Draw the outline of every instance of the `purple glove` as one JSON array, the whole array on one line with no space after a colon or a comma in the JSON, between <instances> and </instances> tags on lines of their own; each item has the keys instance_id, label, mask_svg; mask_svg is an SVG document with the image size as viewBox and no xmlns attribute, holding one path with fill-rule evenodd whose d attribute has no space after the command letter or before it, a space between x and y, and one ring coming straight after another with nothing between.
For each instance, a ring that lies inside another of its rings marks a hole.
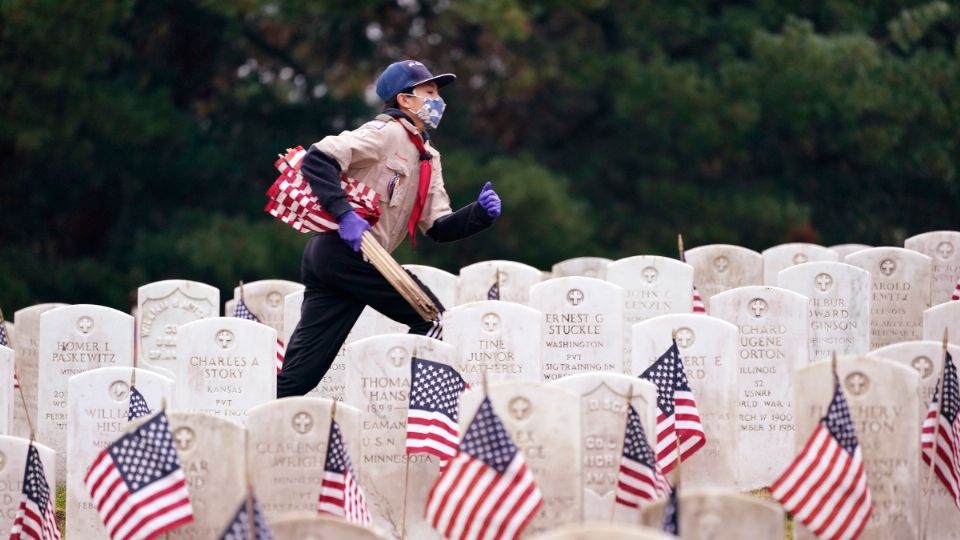
<instances>
[{"instance_id":1,"label":"purple glove","mask_svg":"<svg viewBox=\"0 0 960 540\"><path fill-rule=\"evenodd\" d=\"M358 216L356 212L352 210L342 214L338 220L339 226L338 233L342 240L355 251L359 252L361 248L361 242L363 233L371 228L368 222Z\"/></svg>"},{"instance_id":2,"label":"purple glove","mask_svg":"<svg viewBox=\"0 0 960 540\"><path fill-rule=\"evenodd\" d=\"M478 203L487 213L489 217L496 218L501 214L501 201L498 195L492 188L492 182L487 181L484 185L478 197Z\"/></svg>"}]
</instances>

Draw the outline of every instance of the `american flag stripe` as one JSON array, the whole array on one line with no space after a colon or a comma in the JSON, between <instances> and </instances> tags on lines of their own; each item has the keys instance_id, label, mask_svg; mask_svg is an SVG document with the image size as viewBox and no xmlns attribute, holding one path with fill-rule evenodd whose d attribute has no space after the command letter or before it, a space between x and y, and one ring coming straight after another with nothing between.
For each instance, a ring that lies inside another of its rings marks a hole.
<instances>
[{"instance_id":1,"label":"american flag stripe","mask_svg":"<svg viewBox=\"0 0 960 540\"><path fill-rule=\"evenodd\" d=\"M448 459L454 457L459 443L459 431L456 425L451 425L448 419L443 413L430 411L411 409L407 421L407 454L422 451L435 454L432 450L440 453L439 457Z\"/></svg>"},{"instance_id":2,"label":"american flag stripe","mask_svg":"<svg viewBox=\"0 0 960 540\"><path fill-rule=\"evenodd\" d=\"M51 512L44 518L39 515L40 511L39 507L31 501L27 500L22 502L17 514L23 520L11 529L10 540L16 540L27 537L37 540L41 540L45 538L59 538L59 530Z\"/></svg>"},{"instance_id":3,"label":"american flag stripe","mask_svg":"<svg viewBox=\"0 0 960 540\"><path fill-rule=\"evenodd\" d=\"M328 473L324 478L321 484L321 493L319 499L319 510L343 517L345 503L344 498L348 482L345 474L336 473Z\"/></svg>"},{"instance_id":4,"label":"american flag stripe","mask_svg":"<svg viewBox=\"0 0 960 540\"><path fill-rule=\"evenodd\" d=\"M276 343L277 344L276 359L276 368L278 374L282 369L285 356L285 345L283 341L278 337Z\"/></svg>"},{"instance_id":5,"label":"american flag stripe","mask_svg":"<svg viewBox=\"0 0 960 540\"><path fill-rule=\"evenodd\" d=\"M695 284L693 288L692 311L694 313L701 313L706 314L706 309L701 296Z\"/></svg>"},{"instance_id":6,"label":"american flag stripe","mask_svg":"<svg viewBox=\"0 0 960 540\"><path fill-rule=\"evenodd\" d=\"M144 538L170 530L191 521L193 515L189 500L184 494L186 487L185 478L181 469L137 492L131 492L123 488L123 479L109 458L109 453L103 452L88 472L84 481L89 487L92 499L97 502L96 506L111 537L115 539ZM104 507L108 509L105 515Z\"/></svg>"},{"instance_id":7,"label":"american flag stripe","mask_svg":"<svg viewBox=\"0 0 960 540\"><path fill-rule=\"evenodd\" d=\"M960 300L960 280L958 280L953 293L951 297L951 301L956 301Z\"/></svg>"},{"instance_id":8,"label":"american flag stripe","mask_svg":"<svg viewBox=\"0 0 960 540\"><path fill-rule=\"evenodd\" d=\"M649 467L624 456L621 460L617 488L625 493L618 493L616 498L618 503L635 508L644 500L654 500L661 497L670 486L664 483L656 483L650 477Z\"/></svg>"},{"instance_id":9,"label":"american flag stripe","mask_svg":"<svg viewBox=\"0 0 960 540\"><path fill-rule=\"evenodd\" d=\"M478 539L485 538L514 538L533 516L540 504L540 497L530 497L535 487L532 475L519 457L514 459L501 477L493 470L485 466L482 461L474 459L467 454L461 452L449 465L449 470L434 488L429 500L428 515L435 515L432 525L448 538ZM500 527L492 528L492 523L502 523ZM485 515L486 519L479 521L476 517Z\"/></svg>"},{"instance_id":10,"label":"american flag stripe","mask_svg":"<svg viewBox=\"0 0 960 540\"><path fill-rule=\"evenodd\" d=\"M937 462L935 466L935 473L953 498L956 505L960 508L960 479L957 474L960 469L960 447L957 446L956 441L960 440L960 428L956 425L951 425L948 419L941 415L937 419L937 402L933 401L924 423L922 433L922 457L925 464L930 465L930 451L933 446L934 434L934 421L938 422L939 431L937 439Z\"/></svg>"}]
</instances>

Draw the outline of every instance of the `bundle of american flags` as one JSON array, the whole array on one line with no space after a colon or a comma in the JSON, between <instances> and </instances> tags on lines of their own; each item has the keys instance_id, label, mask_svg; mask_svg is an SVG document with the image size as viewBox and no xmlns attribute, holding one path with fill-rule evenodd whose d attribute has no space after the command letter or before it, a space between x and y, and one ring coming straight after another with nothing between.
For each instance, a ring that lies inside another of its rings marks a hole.
<instances>
[{"instance_id":1,"label":"bundle of american flags","mask_svg":"<svg viewBox=\"0 0 960 540\"><path fill-rule=\"evenodd\" d=\"M28 449L25 470L22 485L22 491L20 503L12 526L10 530L9 540L60 540L61 536L55 520L55 507L51 495L51 490L46 478L37 448L31 440Z\"/></svg>"},{"instance_id":2,"label":"bundle of american flags","mask_svg":"<svg viewBox=\"0 0 960 540\"><path fill-rule=\"evenodd\" d=\"M256 316L248 307L245 303L243 298L241 297L237 302L235 306L233 316L239 318L249 320L263 324L259 317ZM278 374L282 370L285 353L285 345L278 334L276 341L276 370Z\"/></svg>"},{"instance_id":3,"label":"bundle of american flags","mask_svg":"<svg viewBox=\"0 0 960 540\"><path fill-rule=\"evenodd\" d=\"M337 422L331 419L327 450L318 503L318 512L337 516L358 524L368 526L372 523L364 495L358 483Z\"/></svg>"},{"instance_id":4,"label":"bundle of american flags","mask_svg":"<svg viewBox=\"0 0 960 540\"><path fill-rule=\"evenodd\" d=\"M958 408L960 408L960 385L956 367L950 354L946 352L943 374L935 392L922 428L921 440L923 461L929 466L933 455L935 473L950 494L956 506L960 510L960 419L958 419ZM938 392L942 392L942 401L938 403Z\"/></svg>"},{"instance_id":5,"label":"bundle of american flags","mask_svg":"<svg viewBox=\"0 0 960 540\"><path fill-rule=\"evenodd\" d=\"M458 372L453 368L444 364L414 357L411 361L411 385L408 410L406 448L406 454L426 453L436 456L442 460L449 460L456 455L459 443L458 409L460 395L468 386Z\"/></svg>"},{"instance_id":6,"label":"bundle of american flags","mask_svg":"<svg viewBox=\"0 0 960 540\"><path fill-rule=\"evenodd\" d=\"M149 540L192 521L194 516L184 475L164 410L160 412L132 431L124 435L99 453L85 475L84 484L112 540Z\"/></svg>"},{"instance_id":7,"label":"bundle of american flags","mask_svg":"<svg viewBox=\"0 0 960 540\"><path fill-rule=\"evenodd\" d=\"M693 393L687 379L677 343L673 341L667 351L640 375L641 379L648 380L656 384L658 395L657 403L658 409L656 437L657 441L657 462L664 475L673 470L677 462L677 444L680 448L680 459L686 460L707 442Z\"/></svg>"},{"instance_id":8,"label":"bundle of american flags","mask_svg":"<svg viewBox=\"0 0 960 540\"><path fill-rule=\"evenodd\" d=\"M839 381L835 381L833 398L824 416L803 449L783 474L772 484L771 493L797 521L804 524L818 539L856 539L866 525L873 511L872 499L868 488L862 453L853 426L853 422Z\"/></svg>"},{"instance_id":9,"label":"bundle of american flags","mask_svg":"<svg viewBox=\"0 0 960 540\"><path fill-rule=\"evenodd\" d=\"M301 233L320 232L339 229L337 222L319 203L308 182L299 171L306 152L301 145L289 150L274 163L281 174L266 192L269 200L264 210L279 220ZM343 175L341 179L341 187L344 191L348 201L360 217L374 225L380 217L379 195L376 191L363 184Z\"/></svg>"},{"instance_id":10,"label":"bundle of american flags","mask_svg":"<svg viewBox=\"0 0 960 540\"><path fill-rule=\"evenodd\" d=\"M489 399L485 397L459 444L458 453L443 470L431 489L427 503L426 516L432 527L448 539L468 540L481 539L514 539L518 537L543 503L542 496L523 457L495 412Z\"/></svg>"}]
</instances>

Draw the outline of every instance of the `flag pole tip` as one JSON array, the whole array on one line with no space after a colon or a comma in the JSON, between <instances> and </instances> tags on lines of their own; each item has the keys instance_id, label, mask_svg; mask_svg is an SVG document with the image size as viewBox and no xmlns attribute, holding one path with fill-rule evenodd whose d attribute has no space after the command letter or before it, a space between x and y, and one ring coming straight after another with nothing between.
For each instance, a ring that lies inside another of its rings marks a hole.
<instances>
[{"instance_id":1,"label":"flag pole tip","mask_svg":"<svg viewBox=\"0 0 960 540\"><path fill-rule=\"evenodd\" d=\"M831 358L831 369L834 380L839 380L838 374L837 363L837 352L833 350Z\"/></svg>"}]
</instances>

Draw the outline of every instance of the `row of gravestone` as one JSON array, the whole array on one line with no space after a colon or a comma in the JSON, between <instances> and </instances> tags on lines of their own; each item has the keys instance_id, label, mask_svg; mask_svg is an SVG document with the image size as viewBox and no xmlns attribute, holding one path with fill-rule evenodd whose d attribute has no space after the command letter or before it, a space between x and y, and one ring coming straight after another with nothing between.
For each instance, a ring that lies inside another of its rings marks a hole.
<instances>
[{"instance_id":1,"label":"row of gravestone","mask_svg":"<svg viewBox=\"0 0 960 540\"><path fill-rule=\"evenodd\" d=\"M622 448L626 397L630 394L652 443L654 436L656 394L652 384L619 374L595 373L564 378L550 383L506 382L489 384L489 397L524 456L544 495L545 505L530 527L531 534L578 521L636 522L636 513L611 506L618 458ZM176 537L213 538L242 500L246 466L268 518L315 509L333 402L309 397L267 401L248 410L245 433L240 423L203 413L170 412L171 424L198 516L197 522ZM411 538L437 537L422 519L422 505L440 466L432 456L414 456L406 471L404 444L410 353L456 366L452 346L418 336L383 336L355 343L347 378L361 383L349 386L345 403L335 409L377 526L397 537L404 522ZM925 400L941 365L938 343L901 344L881 353L896 360L872 357L841 357L837 374L844 388L861 446L875 509L866 538L911 538L915 532L925 494L920 485L919 433ZM786 446L756 443L719 430L725 413L707 413L708 396L693 384L710 443L683 465L683 487L736 488L736 462L757 461L769 464L759 484L767 485L782 471L822 417L834 387L829 362L818 362L795 370L791 392L797 397L789 414L796 419L757 419L753 425L785 434ZM67 447L67 525L74 538L100 538L99 522L82 489L82 474L94 455L124 429L131 368L103 368L72 377L69 390L70 430ZM931 537L956 538L960 531L951 499L938 483L933 489ZM171 380L145 370L137 370L136 385L152 406L174 397ZM1 500L15 505L20 467L0 468ZM484 392L477 386L461 399L461 431L474 413ZM8 505L0 515L15 514Z\"/></svg>"},{"instance_id":2,"label":"row of gravestone","mask_svg":"<svg viewBox=\"0 0 960 540\"><path fill-rule=\"evenodd\" d=\"M565 375L595 371L640 374L632 365L647 365L663 348L650 345L675 331L682 347L696 339L693 327L716 319L686 313L625 325L623 290L593 278L556 278L532 287L530 303L540 310L507 302L485 301L454 307L445 314L446 339L456 347L458 366L468 381L475 384L484 370L492 380L549 380ZM805 263L781 272L782 283L807 290L811 298L783 289L768 287L740 287L718 295L713 301L713 315L735 325L731 328L707 330L707 334L722 336L717 346L729 348L729 370L738 369L734 387L759 372L766 377L765 385L742 397L788 396L790 370L776 369L780 365L801 366L832 351L844 354L868 353L870 274L843 263ZM41 440L61 451L66 429L66 388L68 377L99 366L133 366L133 318L102 306L80 305L52 309L48 304L16 312L21 328L17 338L33 340L30 316L42 311L37 327L36 348L20 346L15 355L24 398L27 410L12 392L0 401L0 417L9 425L10 407L17 408L12 430L0 424L0 433L29 434L26 410L35 418ZM171 329L170 336L181 336L170 344L176 358L164 367L141 363L179 381L176 402L181 408L239 418L250 405L275 396L272 360L277 333L270 327L239 319L208 318ZM952 336L960 336L960 303L953 302L927 310L948 315L939 319L929 317L923 335L899 335L900 341L922 336L934 340L947 325L954 325ZM341 399L345 386L345 362L342 355L313 394ZM767 402L744 398L739 409L774 408L779 413L790 409L789 399ZM360 323L350 341L375 333L376 325ZM662 264L683 265L664 258ZM636 341L637 347L622 347ZM819 287L826 280L831 287Z\"/></svg>"}]
</instances>

